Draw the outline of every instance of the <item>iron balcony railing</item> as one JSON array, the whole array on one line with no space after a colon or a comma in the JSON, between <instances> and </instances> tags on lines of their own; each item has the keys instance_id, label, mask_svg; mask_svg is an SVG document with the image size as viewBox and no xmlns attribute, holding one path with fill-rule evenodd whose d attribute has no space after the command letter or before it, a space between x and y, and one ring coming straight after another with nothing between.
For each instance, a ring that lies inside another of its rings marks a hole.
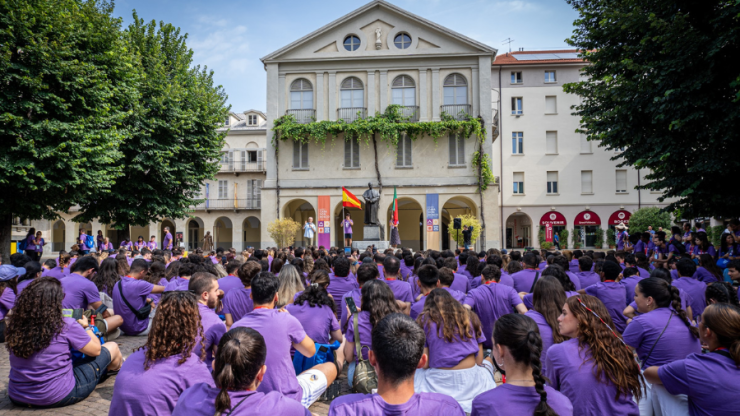
<instances>
[{"instance_id":1,"label":"iron balcony railing","mask_svg":"<svg viewBox=\"0 0 740 416\"><path fill-rule=\"evenodd\" d=\"M420 117L419 114L419 106L401 106L400 108L401 116L408 121L413 122L418 122Z\"/></svg>"},{"instance_id":2,"label":"iron balcony railing","mask_svg":"<svg viewBox=\"0 0 740 416\"><path fill-rule=\"evenodd\" d=\"M195 210L219 210L260 209L261 207L261 198L249 198L247 199L209 199L199 204L194 207Z\"/></svg>"},{"instance_id":3,"label":"iron balcony railing","mask_svg":"<svg viewBox=\"0 0 740 416\"><path fill-rule=\"evenodd\" d=\"M236 172L265 172L265 160L261 161L251 162L240 160L229 160L226 162L220 162L220 172L224 173L229 172L233 173Z\"/></svg>"},{"instance_id":4,"label":"iron balcony railing","mask_svg":"<svg viewBox=\"0 0 740 416\"><path fill-rule=\"evenodd\" d=\"M293 115L298 123L303 124L307 124L313 122L315 119L316 109L290 109L285 112L289 115Z\"/></svg>"},{"instance_id":5,"label":"iron balcony railing","mask_svg":"<svg viewBox=\"0 0 740 416\"><path fill-rule=\"evenodd\" d=\"M446 114L450 116L459 121L463 121L469 118L472 110L471 105L467 104L456 104L452 105L441 105L441 112Z\"/></svg>"},{"instance_id":6,"label":"iron balcony railing","mask_svg":"<svg viewBox=\"0 0 740 416\"><path fill-rule=\"evenodd\" d=\"M356 107L350 107L346 108L337 108L337 118L343 120L347 123L351 123L358 119L362 119L366 118L367 114L366 108Z\"/></svg>"}]
</instances>

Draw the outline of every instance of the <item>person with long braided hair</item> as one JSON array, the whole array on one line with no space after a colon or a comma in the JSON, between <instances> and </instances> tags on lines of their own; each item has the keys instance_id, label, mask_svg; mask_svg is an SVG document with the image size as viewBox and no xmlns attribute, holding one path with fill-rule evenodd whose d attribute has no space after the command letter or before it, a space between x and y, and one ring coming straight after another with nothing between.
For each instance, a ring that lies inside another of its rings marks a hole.
<instances>
[{"instance_id":1,"label":"person with long braided hair","mask_svg":"<svg viewBox=\"0 0 740 416\"><path fill-rule=\"evenodd\" d=\"M740 307L725 303L718 303L707 306L703 312L698 326L700 339L710 352L706 354L697 353L691 354L684 359L659 366L653 366L646 369L644 373L647 380L654 385L662 385L671 394L678 395L685 394L688 398L689 415L724 415L737 414L740 407L740 371Z\"/></svg>"},{"instance_id":2,"label":"person with long braided hair","mask_svg":"<svg viewBox=\"0 0 740 416\"><path fill-rule=\"evenodd\" d=\"M623 415L638 416L639 412L637 403L643 396L639 366L632 353L615 331L613 322L606 307L598 298L587 295L568 297L558 319L560 334L572 338L548 349L545 371L550 386L566 395L574 405L574 414L599 416L604 415Z\"/></svg>"},{"instance_id":3,"label":"person with long braided hair","mask_svg":"<svg viewBox=\"0 0 740 416\"><path fill-rule=\"evenodd\" d=\"M109 416L160 415L167 415L171 414L180 395L184 390L198 383L207 383L213 387L213 380L208 367L205 363L206 349L201 349L199 357L194 351L200 340L205 338L196 296L188 291L171 291L163 294L153 319L151 328L145 345L136 350L124 363L116 379L111 402Z\"/></svg>"},{"instance_id":4,"label":"person with long braided hair","mask_svg":"<svg viewBox=\"0 0 740 416\"><path fill-rule=\"evenodd\" d=\"M678 289L661 278L651 277L638 282L634 290L634 298L639 313L627 327L623 335L625 343L634 348L642 364L643 369L653 365L662 365L686 358L690 354L702 352L697 329L690 324L690 319L682 306ZM685 395L675 396L671 395L660 385L652 386L648 384L646 390L646 400L639 404L650 410L655 409L656 413L673 415L688 414L688 403Z\"/></svg>"},{"instance_id":5,"label":"person with long braided hair","mask_svg":"<svg viewBox=\"0 0 740 416\"><path fill-rule=\"evenodd\" d=\"M261 384L268 369L265 365L267 349L263 336L258 332L250 328L237 327L229 331L221 338L215 362L213 375L214 387L209 383L199 383L183 391L172 414L174 416L218 416L225 413L231 416L242 416L260 414L289 415L301 415L308 416L312 414L298 402L287 397L277 391L266 393L258 392L257 388Z\"/></svg>"},{"instance_id":6,"label":"person with long braided hair","mask_svg":"<svg viewBox=\"0 0 740 416\"><path fill-rule=\"evenodd\" d=\"M706 305L721 303L725 303L732 304L736 306L740 306L740 302L736 291L730 283L724 282L715 282L708 285L705 292Z\"/></svg>"},{"instance_id":7,"label":"person with long braided hair","mask_svg":"<svg viewBox=\"0 0 740 416\"><path fill-rule=\"evenodd\" d=\"M566 416L573 415L573 406L568 398L549 385L545 386L546 380L543 375L541 358L542 342L537 323L526 315L508 314L497 319L494 330L495 347L506 368L506 383L481 394L473 400L471 416L524 415L547 416Z\"/></svg>"}]
</instances>

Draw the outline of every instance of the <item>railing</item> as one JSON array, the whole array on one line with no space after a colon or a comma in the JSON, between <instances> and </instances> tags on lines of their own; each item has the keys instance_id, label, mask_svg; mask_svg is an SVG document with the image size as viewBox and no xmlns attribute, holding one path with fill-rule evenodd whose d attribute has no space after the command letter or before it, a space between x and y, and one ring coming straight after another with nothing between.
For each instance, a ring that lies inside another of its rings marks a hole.
<instances>
[{"instance_id":1,"label":"railing","mask_svg":"<svg viewBox=\"0 0 740 416\"><path fill-rule=\"evenodd\" d=\"M293 115L298 123L302 124L306 124L310 123L314 121L315 117L316 109L290 109L286 111L286 115Z\"/></svg>"},{"instance_id":2,"label":"railing","mask_svg":"<svg viewBox=\"0 0 740 416\"><path fill-rule=\"evenodd\" d=\"M472 106L468 104L457 104L453 105L441 105L441 112L445 113L450 116L459 121L464 121L470 117L471 109Z\"/></svg>"},{"instance_id":3,"label":"railing","mask_svg":"<svg viewBox=\"0 0 740 416\"><path fill-rule=\"evenodd\" d=\"M419 121L419 106L401 106L399 110L400 110L401 116L411 122L415 122Z\"/></svg>"},{"instance_id":4,"label":"railing","mask_svg":"<svg viewBox=\"0 0 740 416\"><path fill-rule=\"evenodd\" d=\"M347 108L337 108L337 119L343 119L345 122L350 123L354 122L355 120L362 119L366 118L366 114L367 112L366 108L352 107Z\"/></svg>"},{"instance_id":5,"label":"railing","mask_svg":"<svg viewBox=\"0 0 740 416\"><path fill-rule=\"evenodd\" d=\"M227 162L221 162L220 172L265 172L265 161L249 162L237 160L231 160Z\"/></svg>"},{"instance_id":6,"label":"railing","mask_svg":"<svg viewBox=\"0 0 740 416\"><path fill-rule=\"evenodd\" d=\"M250 209L261 209L261 198L250 198L248 199L210 199L194 207L195 210L227 210Z\"/></svg>"}]
</instances>

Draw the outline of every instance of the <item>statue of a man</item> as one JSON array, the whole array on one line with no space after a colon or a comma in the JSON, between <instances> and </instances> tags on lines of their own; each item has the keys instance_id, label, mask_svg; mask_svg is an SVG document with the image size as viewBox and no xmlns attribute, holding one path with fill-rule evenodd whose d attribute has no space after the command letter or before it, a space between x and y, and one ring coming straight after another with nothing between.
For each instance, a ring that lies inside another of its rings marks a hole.
<instances>
[{"instance_id":1,"label":"statue of a man","mask_svg":"<svg viewBox=\"0 0 740 416\"><path fill-rule=\"evenodd\" d=\"M379 192L373 189L371 183L368 183L369 189L363 193L363 197L365 201L365 214L364 223L370 225L379 225L378 216L378 205L380 197Z\"/></svg>"}]
</instances>

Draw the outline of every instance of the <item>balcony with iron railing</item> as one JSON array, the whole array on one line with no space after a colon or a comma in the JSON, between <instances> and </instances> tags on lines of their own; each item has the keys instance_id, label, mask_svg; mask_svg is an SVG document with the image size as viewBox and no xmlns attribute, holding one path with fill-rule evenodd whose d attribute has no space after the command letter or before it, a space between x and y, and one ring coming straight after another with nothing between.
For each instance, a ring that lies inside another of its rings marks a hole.
<instances>
[{"instance_id":1,"label":"balcony with iron railing","mask_svg":"<svg viewBox=\"0 0 740 416\"><path fill-rule=\"evenodd\" d=\"M266 169L265 160L257 161L231 160L221 161L219 173L234 173L236 174L244 172L265 172Z\"/></svg>"},{"instance_id":2,"label":"balcony with iron railing","mask_svg":"<svg viewBox=\"0 0 740 416\"><path fill-rule=\"evenodd\" d=\"M346 108L337 108L337 119L342 119L347 123L351 123L358 119L362 119L366 118L367 114L366 108L356 107L350 107Z\"/></svg>"},{"instance_id":3,"label":"balcony with iron railing","mask_svg":"<svg viewBox=\"0 0 740 416\"><path fill-rule=\"evenodd\" d=\"M242 210L256 210L261 208L261 198L257 197L258 198L236 199L208 199L192 208L197 211L226 210L231 210L235 211Z\"/></svg>"},{"instance_id":4,"label":"balcony with iron railing","mask_svg":"<svg viewBox=\"0 0 740 416\"><path fill-rule=\"evenodd\" d=\"M441 112L446 114L456 120L461 121L466 120L471 117L472 106L468 104L455 104L451 105L441 105Z\"/></svg>"},{"instance_id":5,"label":"balcony with iron railing","mask_svg":"<svg viewBox=\"0 0 740 416\"><path fill-rule=\"evenodd\" d=\"M399 110L402 118L406 121L411 122L418 122L420 118L419 106L400 106Z\"/></svg>"},{"instance_id":6,"label":"balcony with iron railing","mask_svg":"<svg viewBox=\"0 0 740 416\"><path fill-rule=\"evenodd\" d=\"M295 118L297 123L302 124L307 124L313 122L315 119L316 113L316 109L290 109L286 111L286 115L293 115Z\"/></svg>"}]
</instances>

